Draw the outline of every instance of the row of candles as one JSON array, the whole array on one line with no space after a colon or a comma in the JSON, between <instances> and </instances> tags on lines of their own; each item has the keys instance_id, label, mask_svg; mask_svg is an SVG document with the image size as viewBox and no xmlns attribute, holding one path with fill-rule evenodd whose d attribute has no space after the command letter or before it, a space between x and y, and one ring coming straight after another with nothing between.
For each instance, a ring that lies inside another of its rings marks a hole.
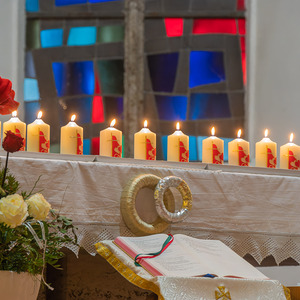
<instances>
[{"instance_id":1,"label":"row of candles","mask_svg":"<svg viewBox=\"0 0 300 300\"><path fill-rule=\"evenodd\" d=\"M41 119L43 113L40 111L35 121L27 126L27 151L48 153L50 148L50 126ZM79 155L83 154L83 128L74 123L77 116L73 115L70 122L61 128L60 153L65 154L75 154ZM146 120L142 129L134 135L134 159L156 160L156 134L150 131ZM180 126L178 122L174 133L168 136L167 157L167 161L182 162L189 162L189 137L180 130ZM121 157L122 153L122 132L114 127L116 120L114 119L108 128L100 131L100 156ZM256 143L256 152L255 159L257 167L277 168L277 144L268 137L268 130L266 129L264 138L260 141ZM211 131L211 136L202 141L202 163L224 164L224 141L215 135L215 128L213 127ZM237 134L237 138L228 143L228 163L232 165L249 166L249 142L241 138L241 129ZM280 147L280 168L296 170L300 168L300 146L293 143L293 133L290 137L290 142ZM12 112L12 118L3 124L4 137L6 132L10 130L26 140L26 124L17 117L17 112ZM25 142L21 150L25 150ZM1 131L1 121L0 123L0 133Z\"/></svg>"}]
</instances>

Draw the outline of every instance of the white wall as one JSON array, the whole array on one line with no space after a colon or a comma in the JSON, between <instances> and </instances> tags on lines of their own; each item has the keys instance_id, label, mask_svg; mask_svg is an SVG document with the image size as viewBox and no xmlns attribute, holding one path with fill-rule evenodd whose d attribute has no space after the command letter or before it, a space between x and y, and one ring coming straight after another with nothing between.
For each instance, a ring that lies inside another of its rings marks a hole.
<instances>
[{"instance_id":1,"label":"white wall","mask_svg":"<svg viewBox=\"0 0 300 300\"><path fill-rule=\"evenodd\" d=\"M252 150L252 158L254 158L254 146L257 141L261 139L265 128L270 129L270 138L278 143L278 152L280 145L287 143L290 133L294 131L295 137L295 143L300 144L300 119L299 115L300 109L300 38L299 30L300 26L300 0L250 0L248 3L248 21L249 25L248 30L248 95L247 116L248 137L250 141Z\"/></svg>"},{"instance_id":2,"label":"white wall","mask_svg":"<svg viewBox=\"0 0 300 300\"><path fill-rule=\"evenodd\" d=\"M24 118L23 93L24 67L25 30L25 0L0 0L0 77L11 79L16 95L16 100L21 103L20 107L18 110L19 115L22 119ZM7 120L10 116L5 117L0 115L0 120Z\"/></svg>"}]
</instances>

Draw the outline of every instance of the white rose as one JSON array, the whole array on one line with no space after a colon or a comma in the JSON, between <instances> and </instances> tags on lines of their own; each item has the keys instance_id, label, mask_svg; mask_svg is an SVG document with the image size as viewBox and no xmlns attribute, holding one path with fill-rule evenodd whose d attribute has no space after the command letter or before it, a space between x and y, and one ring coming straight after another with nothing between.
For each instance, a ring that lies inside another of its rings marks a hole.
<instances>
[{"instance_id":1,"label":"white rose","mask_svg":"<svg viewBox=\"0 0 300 300\"><path fill-rule=\"evenodd\" d=\"M22 196L17 194L14 194L0 199L0 222L2 222L6 224L12 228L14 228L20 225L24 222L28 215L27 209L27 205Z\"/></svg>"},{"instance_id":2,"label":"white rose","mask_svg":"<svg viewBox=\"0 0 300 300\"><path fill-rule=\"evenodd\" d=\"M28 199L27 198L26 202L28 205L28 211L30 216L37 220L45 220L51 208L51 206L46 200L42 194L38 193L33 195Z\"/></svg>"}]
</instances>

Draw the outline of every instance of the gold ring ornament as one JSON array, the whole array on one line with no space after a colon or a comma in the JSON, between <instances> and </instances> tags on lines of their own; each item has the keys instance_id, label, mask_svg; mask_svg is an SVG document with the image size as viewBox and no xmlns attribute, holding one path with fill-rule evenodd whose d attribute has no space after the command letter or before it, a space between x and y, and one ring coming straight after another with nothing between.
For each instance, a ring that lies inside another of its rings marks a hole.
<instances>
[{"instance_id":1,"label":"gold ring ornament","mask_svg":"<svg viewBox=\"0 0 300 300\"><path fill-rule=\"evenodd\" d=\"M139 216L136 210L136 198L138 193L140 189L145 188L149 188L154 191L157 185L161 178L157 176L150 174L143 174L136 177L129 181L123 190L121 197L121 211L123 219L128 228L136 235L146 235L160 233L166 230L169 224L169 223L165 221L159 216L157 218L153 223L148 223L142 220ZM162 201L169 211L175 211L175 201L172 193L168 188L163 196Z\"/></svg>"},{"instance_id":2,"label":"gold ring ornament","mask_svg":"<svg viewBox=\"0 0 300 300\"><path fill-rule=\"evenodd\" d=\"M154 196L156 208L158 215L165 221L169 223L174 223L179 222L186 218L188 214L192 207L192 195L189 187L186 182L182 179L178 177L174 176L168 176L160 180L155 189ZM165 205L163 200L165 192L169 190L170 187L175 187L179 191L181 195L183 200L182 207L179 211L173 213L168 210Z\"/></svg>"}]
</instances>

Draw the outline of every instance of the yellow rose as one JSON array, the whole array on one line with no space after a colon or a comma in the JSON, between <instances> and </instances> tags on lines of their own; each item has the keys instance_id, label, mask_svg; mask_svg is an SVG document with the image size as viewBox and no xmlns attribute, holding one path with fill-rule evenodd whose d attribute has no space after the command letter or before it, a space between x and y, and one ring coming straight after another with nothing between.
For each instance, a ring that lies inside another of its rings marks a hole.
<instances>
[{"instance_id":1,"label":"yellow rose","mask_svg":"<svg viewBox=\"0 0 300 300\"><path fill-rule=\"evenodd\" d=\"M28 209L29 215L37 220L45 220L51 208L51 206L46 200L43 196L42 194L38 193L30 197L26 202L28 205Z\"/></svg>"},{"instance_id":2,"label":"yellow rose","mask_svg":"<svg viewBox=\"0 0 300 300\"><path fill-rule=\"evenodd\" d=\"M12 228L14 228L20 225L24 222L28 215L27 209L27 205L22 196L17 194L13 194L8 196L1 199L0 200L0 222L2 222L6 224Z\"/></svg>"}]
</instances>

